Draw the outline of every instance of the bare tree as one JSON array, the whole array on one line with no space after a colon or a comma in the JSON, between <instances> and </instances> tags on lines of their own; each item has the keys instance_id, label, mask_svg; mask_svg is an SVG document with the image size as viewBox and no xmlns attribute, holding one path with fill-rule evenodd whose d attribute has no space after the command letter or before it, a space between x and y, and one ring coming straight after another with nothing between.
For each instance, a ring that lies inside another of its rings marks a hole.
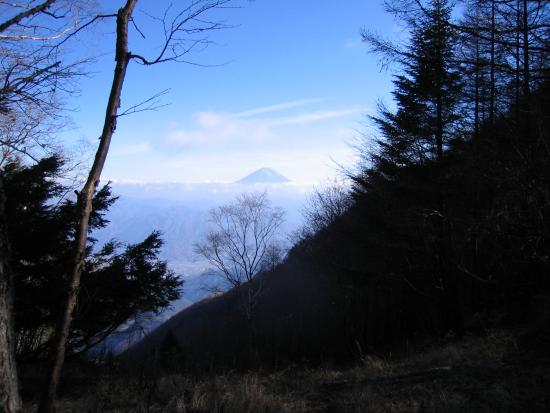
<instances>
[{"instance_id":1,"label":"bare tree","mask_svg":"<svg viewBox=\"0 0 550 413\"><path fill-rule=\"evenodd\" d=\"M41 2L29 0L21 2L0 2L0 14L6 18L0 25L0 141L1 153L0 168L8 157L17 157L33 161L47 154L59 151L59 145L55 144L54 134L67 121L63 115L63 95L72 93L76 86L75 79L82 74L81 68L87 59L68 59L65 52L70 45L68 38L93 6L93 2L86 2L78 0L49 0Z\"/></svg>"},{"instance_id":2,"label":"bare tree","mask_svg":"<svg viewBox=\"0 0 550 413\"><path fill-rule=\"evenodd\" d=\"M50 126L52 120L59 118L63 107L62 94L73 92L75 84L73 81L80 73L81 64L87 59L68 59L66 53L71 35L86 17L86 13L93 9L94 2L87 2L79 0L49 0L40 2L29 0L21 2L0 2L0 13L6 20L0 23L0 110L3 126L16 118L22 129L38 129L38 125ZM2 147L8 146L14 151L22 150L25 155L30 154L26 139L9 140L2 129ZM45 139L41 139L41 145L46 144ZM47 138L52 135L46 133Z\"/></svg>"},{"instance_id":3,"label":"bare tree","mask_svg":"<svg viewBox=\"0 0 550 413\"><path fill-rule=\"evenodd\" d=\"M277 239L278 232L284 220L284 213L281 209L272 206L265 192L259 193L241 194L232 202L209 211L212 228L203 242L195 244L195 252L202 256L219 271L221 275L232 287L240 290L243 308L248 321L250 321L255 299L261 289L252 287L251 282L258 274L273 269L283 256L282 248Z\"/></svg>"},{"instance_id":4,"label":"bare tree","mask_svg":"<svg viewBox=\"0 0 550 413\"><path fill-rule=\"evenodd\" d=\"M185 56L197 47L207 45L207 39L197 36L204 32L227 27L222 23L212 21L206 14L210 11L226 7L231 0L191 0L174 13L170 6L161 17L156 19L162 28L163 36L158 53L151 57L129 51L128 41L130 27L134 28L140 36L144 36L133 16L138 0L126 0L124 6L120 8L116 14L106 14L94 16L84 27L98 20L103 20L111 17L116 18L115 68L110 92L106 107L105 118L94 161L84 185L77 198L78 220L75 238L72 265L68 275L69 282L65 305L57 328L52 363L47 386L40 403L39 412L48 413L55 411L55 396L65 356L65 347L73 312L77 298L87 242L93 195L99 182L119 116L138 111L142 105L136 105L119 113L121 95L129 62L134 61L145 66L172 61L187 62Z\"/></svg>"},{"instance_id":5,"label":"bare tree","mask_svg":"<svg viewBox=\"0 0 550 413\"><path fill-rule=\"evenodd\" d=\"M329 182L323 186L315 188L306 205L301 211L304 219L304 224L293 236L293 241L298 242L302 240L307 239L333 224L337 219L345 214L352 204L352 197L345 183L340 181L335 180Z\"/></svg>"},{"instance_id":6,"label":"bare tree","mask_svg":"<svg viewBox=\"0 0 550 413\"><path fill-rule=\"evenodd\" d=\"M4 191L2 167L7 156L19 155L32 159L37 151L47 149L49 145L47 130L60 107L58 98L61 92L66 92L67 81L76 75L75 64L63 64L60 58L63 52L58 41L78 24L85 2L64 0L50 0L38 1L31 0L19 2L0 2L0 13L3 19L0 23L0 145L2 151L0 165L0 410L11 413L21 411L21 401L19 396L17 374L14 355L15 345L13 326L13 283L10 262L10 245L7 231L5 211L6 196Z\"/></svg>"}]
</instances>

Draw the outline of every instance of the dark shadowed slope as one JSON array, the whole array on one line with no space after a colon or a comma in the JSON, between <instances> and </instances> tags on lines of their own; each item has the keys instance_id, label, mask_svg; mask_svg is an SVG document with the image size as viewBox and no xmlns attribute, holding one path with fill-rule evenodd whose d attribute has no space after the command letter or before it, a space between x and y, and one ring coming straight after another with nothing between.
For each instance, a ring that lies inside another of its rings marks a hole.
<instances>
[{"instance_id":1,"label":"dark shadowed slope","mask_svg":"<svg viewBox=\"0 0 550 413\"><path fill-rule=\"evenodd\" d=\"M261 284L261 293L253 318L253 328L251 332L241 312L238 291L233 290L221 295L205 299L181 311L128 351L123 357L131 360L142 359L153 356L169 331L177 337L183 352L185 368L238 368L256 364L261 360L262 364L277 365L292 360L314 361L343 354L341 347L345 345L340 326L336 321L338 313L334 298L334 289L326 275L317 271L315 266L295 259L291 259L271 273L267 273L255 280L256 285ZM254 334L253 351L249 352L250 334Z\"/></svg>"}]
</instances>

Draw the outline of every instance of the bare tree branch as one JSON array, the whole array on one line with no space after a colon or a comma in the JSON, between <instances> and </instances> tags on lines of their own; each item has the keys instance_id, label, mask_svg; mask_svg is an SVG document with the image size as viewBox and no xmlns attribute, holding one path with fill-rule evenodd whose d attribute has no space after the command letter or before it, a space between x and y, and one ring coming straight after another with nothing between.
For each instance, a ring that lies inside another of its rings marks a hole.
<instances>
[{"instance_id":1,"label":"bare tree branch","mask_svg":"<svg viewBox=\"0 0 550 413\"><path fill-rule=\"evenodd\" d=\"M166 89L162 91L155 94L149 98L141 102L131 106L116 116L119 117L139 113L147 111L154 111L169 105L169 103L164 104L160 104L160 98L168 94L171 89Z\"/></svg>"},{"instance_id":2,"label":"bare tree branch","mask_svg":"<svg viewBox=\"0 0 550 413\"><path fill-rule=\"evenodd\" d=\"M44 11L53 4L57 0L47 0L42 3L36 6L18 14L12 18L0 24L0 33L4 32L5 30L14 25L19 23L23 20Z\"/></svg>"},{"instance_id":3,"label":"bare tree branch","mask_svg":"<svg viewBox=\"0 0 550 413\"><path fill-rule=\"evenodd\" d=\"M171 6L166 8L162 17L157 17L144 13L149 17L155 20L162 26L164 40L160 46L160 51L154 56L149 58L141 54L131 53L129 57L144 65L154 65L160 63L171 61L181 62L201 66L208 66L188 61L182 58L199 47L206 47L211 43L208 39L201 37L197 38L193 37L211 31L229 28L232 26L219 21L213 21L202 18L209 12L214 10L227 8L231 0L192 0L189 5L170 18ZM134 26L143 37L146 37L137 27L136 22L132 22Z\"/></svg>"},{"instance_id":4,"label":"bare tree branch","mask_svg":"<svg viewBox=\"0 0 550 413\"><path fill-rule=\"evenodd\" d=\"M213 228L207 235L204 242L195 244L195 252L204 257L216 268L220 271L228 282L234 287L238 287L252 280L261 272L274 267L275 261L283 255L283 250L276 238L279 230L284 220L284 213L281 209L270 206L266 193L241 194L234 202L221 206L210 211L210 221Z\"/></svg>"}]
</instances>

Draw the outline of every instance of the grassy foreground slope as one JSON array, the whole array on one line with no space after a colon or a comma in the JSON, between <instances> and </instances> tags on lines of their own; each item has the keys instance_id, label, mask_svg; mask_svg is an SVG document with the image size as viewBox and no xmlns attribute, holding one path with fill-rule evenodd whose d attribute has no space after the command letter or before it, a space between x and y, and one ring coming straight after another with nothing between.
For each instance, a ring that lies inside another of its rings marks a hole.
<instances>
[{"instance_id":1,"label":"grassy foreground slope","mask_svg":"<svg viewBox=\"0 0 550 413\"><path fill-rule=\"evenodd\" d=\"M61 397L58 406L60 412L296 412L545 412L550 410L550 359L547 348L550 329L548 325L536 325L530 331L506 330L490 331L480 336L470 336L461 341L442 341L402 359L366 357L356 366L342 369L328 366L312 369L296 366L273 372L230 373L222 375L195 377L185 374L170 374L160 371L144 375L128 376L112 367L106 371L98 372L95 379L77 386L72 382L68 393ZM28 411L33 411L34 404L30 401L27 405Z\"/></svg>"}]
</instances>

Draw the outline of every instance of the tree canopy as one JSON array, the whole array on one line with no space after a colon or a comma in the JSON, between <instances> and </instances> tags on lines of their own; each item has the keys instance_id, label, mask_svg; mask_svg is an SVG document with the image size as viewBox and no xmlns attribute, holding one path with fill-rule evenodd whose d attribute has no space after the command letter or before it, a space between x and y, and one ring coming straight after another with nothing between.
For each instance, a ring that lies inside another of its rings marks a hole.
<instances>
[{"instance_id":1,"label":"tree canopy","mask_svg":"<svg viewBox=\"0 0 550 413\"><path fill-rule=\"evenodd\" d=\"M59 156L43 159L34 165L26 166L16 161L8 163L5 170L5 182L8 199L9 232L12 246L15 287L15 324L17 336L17 356L22 361L41 359L46 356L53 329L59 317L60 305L66 292L66 280L63 275L70 259L71 248L77 216L75 202L66 195L72 192L58 178L63 162ZM131 245L124 245L114 240L99 248L92 237L88 243L82 281L81 293L70 332L67 348L71 354L81 352L100 342L130 318L144 312L157 312L168 306L171 301L177 299L182 282L177 277L158 256L162 243L159 232L153 232L141 242ZM116 199L111 193L110 187L106 184L94 196L94 211L91 218L90 233L109 224L104 215Z\"/></svg>"}]
</instances>

